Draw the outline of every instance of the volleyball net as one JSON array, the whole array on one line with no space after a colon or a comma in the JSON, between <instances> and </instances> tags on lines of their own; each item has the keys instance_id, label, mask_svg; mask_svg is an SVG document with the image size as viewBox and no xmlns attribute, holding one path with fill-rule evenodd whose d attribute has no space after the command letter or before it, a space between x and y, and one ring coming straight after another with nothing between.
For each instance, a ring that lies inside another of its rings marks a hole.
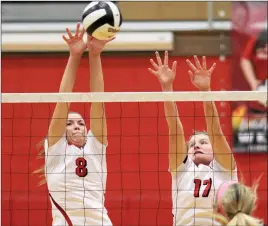
<instances>
[{"instance_id":1,"label":"volleyball net","mask_svg":"<svg viewBox=\"0 0 268 226\"><path fill-rule=\"evenodd\" d=\"M263 180L267 180L267 174L265 170L267 166L267 111L260 114L250 113L250 103L257 102L267 106L267 91L213 91L209 92L150 92L100 93L2 93L2 142L1 153L2 163L1 167L2 183L2 225L32 225L30 220L38 218L41 225L51 225L51 208L46 185L38 186L40 178L32 172L44 165L44 159L37 159L39 152L36 146L46 137L48 129L56 103L72 103L70 110L78 112L84 117L89 129L90 111L90 104L94 102L104 102L108 128L107 168L106 207L114 225L172 225L171 198L171 182L168 170L169 133L164 113L164 101L173 101L177 104L180 118L184 127L185 136L188 140L195 130L206 130L203 106L203 101L215 101L219 115L223 132L234 151L239 171L249 184L264 173ZM267 188L262 182L258 192L260 197L267 192ZM243 103L243 109L241 106L237 109L232 106L237 102ZM243 145L237 149L233 148L238 140ZM265 212L266 208L263 204L260 211Z\"/></svg>"}]
</instances>

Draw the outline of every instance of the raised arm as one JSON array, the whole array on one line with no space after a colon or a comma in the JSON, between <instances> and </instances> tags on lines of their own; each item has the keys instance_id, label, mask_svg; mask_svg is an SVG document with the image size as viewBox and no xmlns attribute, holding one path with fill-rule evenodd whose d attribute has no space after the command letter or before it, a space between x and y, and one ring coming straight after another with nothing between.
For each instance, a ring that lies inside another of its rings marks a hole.
<instances>
[{"instance_id":1,"label":"raised arm","mask_svg":"<svg viewBox=\"0 0 268 226\"><path fill-rule=\"evenodd\" d=\"M84 30L80 31L80 24L78 23L76 28L76 32L73 36L68 28L65 28L69 38L66 38L63 34L63 38L68 45L70 53L69 57L60 85L59 92L72 92L73 88L76 78L77 69L78 69L81 57L86 48L86 45L83 40ZM70 105L69 103L57 103L55 108L49 128L48 133L48 145L51 146L59 141L59 140L63 135L65 131L67 118Z\"/></svg>"},{"instance_id":2,"label":"raised arm","mask_svg":"<svg viewBox=\"0 0 268 226\"><path fill-rule=\"evenodd\" d=\"M256 76L254 67L250 59L252 58L254 46L256 45L256 39L254 38L252 38L247 44L242 55L240 62L240 66L244 76L251 88L251 90L256 90L258 86L260 83Z\"/></svg>"},{"instance_id":3,"label":"raised arm","mask_svg":"<svg viewBox=\"0 0 268 226\"><path fill-rule=\"evenodd\" d=\"M209 137L211 143L213 148L215 159L225 168L231 170L235 170L235 162L232 151L222 131L219 118L218 112L214 102L212 101L203 102L205 118L206 118L207 130ZM210 69L207 69L206 63L206 59L207 58L203 57L202 67L201 65L197 57L198 56L194 56L195 66L187 59L187 63L191 69L189 72L190 77L193 85L201 91L211 91L210 82L211 84L211 75L215 68L216 64L214 63Z\"/></svg>"},{"instance_id":4,"label":"raised arm","mask_svg":"<svg viewBox=\"0 0 268 226\"><path fill-rule=\"evenodd\" d=\"M245 58L242 58L241 61L240 65L243 72L244 76L246 79L251 88L251 90L256 90L260 82L256 77L254 68L251 61Z\"/></svg>"},{"instance_id":5,"label":"raised arm","mask_svg":"<svg viewBox=\"0 0 268 226\"><path fill-rule=\"evenodd\" d=\"M183 127L179 117L177 107L175 102L167 101L164 104L165 115L169 130L169 166L171 172L175 172L179 165L182 164L186 156L186 147ZM149 71L157 77L161 85L163 92L173 92L173 82L175 78L176 74L176 70L177 62L173 62L172 69L169 68L168 63L168 52L165 50L164 65L163 65L160 57L157 51L156 53L156 57L158 64L155 63L153 59L150 59L152 65L154 69L149 68Z\"/></svg>"},{"instance_id":6,"label":"raised arm","mask_svg":"<svg viewBox=\"0 0 268 226\"><path fill-rule=\"evenodd\" d=\"M88 45L89 53L90 75L90 92L104 92L104 82L102 69L101 58L101 53L106 43L112 41L114 38L104 41L98 40L88 35ZM92 103L90 111L90 128L92 132L98 141L103 144L107 146L107 125L106 120L104 103Z\"/></svg>"}]
</instances>

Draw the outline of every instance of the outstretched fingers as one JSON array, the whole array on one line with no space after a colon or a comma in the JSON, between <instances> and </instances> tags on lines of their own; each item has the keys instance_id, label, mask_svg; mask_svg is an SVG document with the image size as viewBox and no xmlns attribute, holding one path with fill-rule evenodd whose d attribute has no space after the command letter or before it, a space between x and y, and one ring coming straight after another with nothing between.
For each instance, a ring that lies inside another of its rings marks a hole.
<instances>
[{"instance_id":1,"label":"outstretched fingers","mask_svg":"<svg viewBox=\"0 0 268 226\"><path fill-rule=\"evenodd\" d=\"M216 66L216 63L214 63L209 70L208 70L210 74L212 74Z\"/></svg>"},{"instance_id":2,"label":"outstretched fingers","mask_svg":"<svg viewBox=\"0 0 268 226\"><path fill-rule=\"evenodd\" d=\"M175 60L172 65L172 72L176 75L177 62Z\"/></svg>"},{"instance_id":3,"label":"outstretched fingers","mask_svg":"<svg viewBox=\"0 0 268 226\"><path fill-rule=\"evenodd\" d=\"M202 66L204 70L207 70L206 61L206 57L204 55L202 58Z\"/></svg>"},{"instance_id":4,"label":"outstretched fingers","mask_svg":"<svg viewBox=\"0 0 268 226\"><path fill-rule=\"evenodd\" d=\"M195 80L194 79L194 75L192 71L190 70L189 69L188 73L190 77L191 81Z\"/></svg>"},{"instance_id":5,"label":"outstretched fingers","mask_svg":"<svg viewBox=\"0 0 268 226\"><path fill-rule=\"evenodd\" d=\"M66 43L69 43L69 39L64 36L66 35L62 35L62 37Z\"/></svg>"},{"instance_id":6,"label":"outstretched fingers","mask_svg":"<svg viewBox=\"0 0 268 226\"><path fill-rule=\"evenodd\" d=\"M167 66L168 66L168 59L169 61L168 55L168 51L165 51L164 61L164 65Z\"/></svg>"},{"instance_id":7,"label":"outstretched fingers","mask_svg":"<svg viewBox=\"0 0 268 226\"><path fill-rule=\"evenodd\" d=\"M74 37L73 36L70 31L69 28L66 28L66 31L70 39Z\"/></svg>"},{"instance_id":8,"label":"outstretched fingers","mask_svg":"<svg viewBox=\"0 0 268 226\"><path fill-rule=\"evenodd\" d=\"M198 69L192 64L190 60L187 59L186 62L191 69L193 71L197 71Z\"/></svg>"},{"instance_id":9,"label":"outstretched fingers","mask_svg":"<svg viewBox=\"0 0 268 226\"><path fill-rule=\"evenodd\" d=\"M79 34L80 27L80 23L77 23L76 27L75 36L77 37Z\"/></svg>"},{"instance_id":10,"label":"outstretched fingers","mask_svg":"<svg viewBox=\"0 0 268 226\"><path fill-rule=\"evenodd\" d=\"M157 76L157 71L155 71L150 68L148 68L148 71L154 75Z\"/></svg>"},{"instance_id":11,"label":"outstretched fingers","mask_svg":"<svg viewBox=\"0 0 268 226\"><path fill-rule=\"evenodd\" d=\"M81 31L80 30L81 24L79 23L76 24L76 29L74 34L74 36L71 32L69 28L66 28L66 31L67 35L65 34L66 35L62 35L62 39L63 38L65 42L69 44L73 38L83 38L83 37L85 33L85 29L83 27Z\"/></svg>"},{"instance_id":12,"label":"outstretched fingers","mask_svg":"<svg viewBox=\"0 0 268 226\"><path fill-rule=\"evenodd\" d=\"M83 37L85 33L85 29L83 28L79 35L80 38L84 38Z\"/></svg>"},{"instance_id":13,"label":"outstretched fingers","mask_svg":"<svg viewBox=\"0 0 268 226\"><path fill-rule=\"evenodd\" d=\"M159 66L155 63L153 59L150 59L150 61L155 70L158 70L159 68Z\"/></svg>"},{"instance_id":14,"label":"outstretched fingers","mask_svg":"<svg viewBox=\"0 0 268 226\"><path fill-rule=\"evenodd\" d=\"M160 56L158 52L155 53L158 64L159 67L162 66L162 62Z\"/></svg>"},{"instance_id":15,"label":"outstretched fingers","mask_svg":"<svg viewBox=\"0 0 268 226\"><path fill-rule=\"evenodd\" d=\"M195 55L194 54L194 59L196 67L200 70L201 68L202 70L202 68L197 56Z\"/></svg>"},{"instance_id":16,"label":"outstretched fingers","mask_svg":"<svg viewBox=\"0 0 268 226\"><path fill-rule=\"evenodd\" d=\"M105 43L107 43L112 41L117 37L113 36L115 37L112 37L105 41Z\"/></svg>"}]
</instances>

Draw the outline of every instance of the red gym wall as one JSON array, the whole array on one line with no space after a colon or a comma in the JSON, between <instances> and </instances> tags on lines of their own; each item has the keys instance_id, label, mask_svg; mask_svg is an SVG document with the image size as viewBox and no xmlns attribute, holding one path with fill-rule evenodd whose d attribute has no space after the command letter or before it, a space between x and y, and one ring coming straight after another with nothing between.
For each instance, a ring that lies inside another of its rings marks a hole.
<instances>
[{"instance_id":1,"label":"red gym wall","mask_svg":"<svg viewBox=\"0 0 268 226\"><path fill-rule=\"evenodd\" d=\"M163 103L107 103L106 107L108 120L109 144L107 151L108 175L106 199L106 205L114 225L172 225L171 202L171 178L168 172L168 131L164 116ZM54 104L2 104L2 226L36 226L51 225L50 205L46 185L38 187L39 177L31 173L43 165L43 160L36 160L36 144L46 136L49 120L53 111ZM2 58L2 92L57 92L67 59L67 57L57 56L7 56ZM148 91L160 91L160 87L156 78L146 70L150 66L149 57L115 57L107 56L103 58L105 90L109 92ZM267 204L267 154L250 155L246 154L236 154L237 163L246 183L250 185L263 173L258 192L259 200L256 216L263 218L267 222L266 208ZM186 134L190 135L194 129L205 130L202 103L177 103ZM209 65L216 61L217 66L213 76L212 90L230 89L231 85L230 70L230 58L221 63L216 57L207 59ZM174 87L177 91L190 91L194 90L188 77L185 58L175 58L178 62L178 72ZM80 65L74 92L89 92L89 65L85 56ZM230 102L225 105L217 104L218 108L224 115L221 119L224 131L229 141L231 141L230 117L231 113ZM72 104L72 109L81 112L85 117L89 117L89 104Z\"/></svg>"}]
</instances>

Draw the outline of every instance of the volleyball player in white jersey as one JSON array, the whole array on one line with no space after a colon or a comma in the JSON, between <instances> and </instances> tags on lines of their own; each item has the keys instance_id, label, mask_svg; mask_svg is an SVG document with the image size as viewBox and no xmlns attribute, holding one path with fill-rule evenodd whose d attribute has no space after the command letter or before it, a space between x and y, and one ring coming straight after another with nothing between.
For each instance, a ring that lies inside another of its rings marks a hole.
<instances>
[{"instance_id":1,"label":"volleyball player in white jersey","mask_svg":"<svg viewBox=\"0 0 268 226\"><path fill-rule=\"evenodd\" d=\"M237 182L237 174L235 161L231 150L221 128L217 110L214 102L204 102L203 104L207 127L207 132L198 132L192 135L186 144L183 127L179 117L176 104L173 102L164 102L165 115L169 129L169 169L172 175L172 185L173 213L174 218L173 225L180 226L200 225L204 226L217 225L212 219L195 217L196 214L202 212L213 211L213 202L217 190L223 182L232 180ZM160 57L156 52L157 65L152 58L151 63L154 69L149 68L149 71L157 77L164 92L173 92L173 84L176 74L176 69L177 63L174 61L171 70L168 65L168 54L166 51L163 64ZM195 55L195 67L188 59L187 62L191 69L189 72L192 84L201 91L210 91L210 86L211 76L216 64L209 69L207 69L205 56L203 59L203 66ZM184 219L190 219L186 223Z\"/></svg>"},{"instance_id":2,"label":"volleyball player in white jersey","mask_svg":"<svg viewBox=\"0 0 268 226\"><path fill-rule=\"evenodd\" d=\"M79 113L69 112L70 104L64 103L57 103L53 115L49 128L48 136L45 142L45 174L50 196L52 207L53 226L83 226L112 225L104 205L104 198L106 187L106 179L107 171L106 164L107 130L104 107L104 103L92 103L90 110L90 131L87 131L84 119ZM80 24L78 23L75 33L72 35L68 28L66 29L68 37L63 36L63 38L68 45L70 53L67 65L61 81L59 92L71 92L75 83L77 70L83 53L88 47L89 50L90 78L90 92L104 92L104 85L100 54L107 41L100 41L88 36L87 43L83 41L84 30L80 31ZM89 77L83 75L84 81L89 81Z\"/></svg>"}]
</instances>

